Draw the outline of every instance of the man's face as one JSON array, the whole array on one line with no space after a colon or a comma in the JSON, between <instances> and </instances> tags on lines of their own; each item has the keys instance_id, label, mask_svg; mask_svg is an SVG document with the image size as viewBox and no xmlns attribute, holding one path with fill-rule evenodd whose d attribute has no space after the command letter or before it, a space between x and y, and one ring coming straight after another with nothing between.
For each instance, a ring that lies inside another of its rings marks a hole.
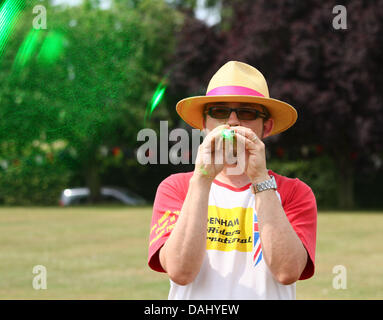
<instances>
[{"instance_id":1,"label":"man's face","mask_svg":"<svg viewBox=\"0 0 383 320\"><path fill-rule=\"evenodd\" d=\"M228 118L222 119L217 119L207 114L204 122L204 126L209 132L219 125L227 124L233 127L236 126L242 126L250 129L261 139L265 138L270 134L273 127L273 120L271 119L266 120L260 117L254 120L246 120L238 119L236 112L231 112ZM240 108L244 108L255 109L262 112L262 107L257 105L251 104L247 104L235 102L229 102L225 103L220 103L216 105L237 109ZM213 108L214 104L206 106L206 110Z\"/></svg>"}]
</instances>

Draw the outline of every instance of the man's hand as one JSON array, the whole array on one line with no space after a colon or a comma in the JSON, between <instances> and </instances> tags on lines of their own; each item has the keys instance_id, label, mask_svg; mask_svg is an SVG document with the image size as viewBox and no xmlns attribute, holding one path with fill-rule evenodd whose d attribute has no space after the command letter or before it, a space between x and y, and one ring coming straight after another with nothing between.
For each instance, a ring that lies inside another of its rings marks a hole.
<instances>
[{"instance_id":1,"label":"man's hand","mask_svg":"<svg viewBox=\"0 0 383 320\"><path fill-rule=\"evenodd\" d=\"M197 155L195 165L194 175L200 177L213 181L216 176L221 172L224 166L225 162L223 149L224 141L223 143L222 131L231 127L228 125L222 125L215 128L210 132L209 132L200 146L199 146Z\"/></svg>"},{"instance_id":2,"label":"man's hand","mask_svg":"<svg viewBox=\"0 0 383 320\"><path fill-rule=\"evenodd\" d=\"M235 127L231 127L236 131L237 143L237 150L245 150L245 155L241 155L237 154L238 160L245 159L245 172L253 184L270 179L267 169L266 164L265 145L255 133L251 129L240 126Z\"/></svg>"}]
</instances>

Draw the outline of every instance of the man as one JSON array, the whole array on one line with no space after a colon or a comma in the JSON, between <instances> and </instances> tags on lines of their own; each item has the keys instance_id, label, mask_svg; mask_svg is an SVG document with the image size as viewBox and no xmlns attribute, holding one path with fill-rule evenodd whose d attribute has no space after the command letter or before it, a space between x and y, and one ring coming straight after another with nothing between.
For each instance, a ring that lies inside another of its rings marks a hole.
<instances>
[{"instance_id":1,"label":"man","mask_svg":"<svg viewBox=\"0 0 383 320\"><path fill-rule=\"evenodd\" d=\"M281 101L269 98L267 83L262 74L252 66L240 62L230 61L220 68L209 83L206 96L183 99L177 105L177 112L185 122L196 128L205 129L208 133L199 147L194 172L171 175L159 185L154 204L149 247L149 265L152 269L169 275L171 286L168 299L295 299L295 281L310 278L314 272L317 209L315 198L310 188L300 180L283 177L267 169L263 139L286 130L294 124L297 118L296 109ZM237 163L229 162L226 156L223 161L216 161L218 153L228 150L224 141L225 129L233 130L237 148ZM242 170L236 170L239 165Z\"/></svg>"}]
</instances>

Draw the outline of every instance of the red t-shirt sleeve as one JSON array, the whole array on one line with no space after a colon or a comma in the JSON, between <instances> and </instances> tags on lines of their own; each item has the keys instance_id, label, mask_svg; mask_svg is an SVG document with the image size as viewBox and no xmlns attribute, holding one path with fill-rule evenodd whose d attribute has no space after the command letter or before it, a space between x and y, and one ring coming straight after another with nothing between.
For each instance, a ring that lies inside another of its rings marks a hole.
<instances>
[{"instance_id":1,"label":"red t-shirt sleeve","mask_svg":"<svg viewBox=\"0 0 383 320\"><path fill-rule=\"evenodd\" d=\"M165 272L160 263L159 258L159 251L169 236L174 227L186 196L190 179L192 175L192 172L188 173L184 173L174 174L162 181L157 190L153 207L153 214L150 228L148 264L151 269L160 272Z\"/></svg>"},{"instance_id":2,"label":"red t-shirt sleeve","mask_svg":"<svg viewBox=\"0 0 383 320\"><path fill-rule=\"evenodd\" d=\"M315 197L310 187L298 179L290 179L286 178L282 179L281 178L277 180L278 191L281 195L282 205L287 217L296 233L302 242L308 253L308 260L306 266L299 279L302 280L310 278L314 274L315 266L316 233L317 227L317 206Z\"/></svg>"}]
</instances>

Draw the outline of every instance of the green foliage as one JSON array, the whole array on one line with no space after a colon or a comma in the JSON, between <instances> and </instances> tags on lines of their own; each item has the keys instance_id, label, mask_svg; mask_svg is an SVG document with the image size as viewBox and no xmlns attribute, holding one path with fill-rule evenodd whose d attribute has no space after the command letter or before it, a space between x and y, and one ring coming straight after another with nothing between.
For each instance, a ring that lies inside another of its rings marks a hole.
<instances>
[{"instance_id":1,"label":"green foliage","mask_svg":"<svg viewBox=\"0 0 383 320\"><path fill-rule=\"evenodd\" d=\"M76 167L69 167L58 158L54 164L36 165L21 161L17 167L3 171L0 192L5 203L48 203L40 195L30 196L30 202L24 199L26 195L42 188L52 192L49 198L56 199L56 189L61 188L73 174L82 177L82 181L94 173L94 168L103 169L102 157L97 156L101 147L123 146L131 150L135 148L137 132L143 127L145 112L156 88L164 76L164 70L171 57L175 43L173 35L181 20L176 11L168 6L164 1L152 0L136 1L132 8L117 2L108 10L99 9L96 1L85 1L82 6L70 7L51 6L48 1L40 1L47 9L47 29L36 30L31 27L34 16L30 7L24 11L9 40L0 64L0 159L10 162L12 158L30 159L32 143L52 144L62 140L77 154ZM12 154L1 142L11 143L17 150ZM156 115L166 117L166 109L156 108Z\"/></svg>"},{"instance_id":2,"label":"green foliage","mask_svg":"<svg viewBox=\"0 0 383 320\"><path fill-rule=\"evenodd\" d=\"M277 160L273 159L268 162L268 168L279 174L292 178L298 178L310 186L314 193L316 198L318 207L322 209L325 208L332 208L336 207L337 201L338 177L336 169L332 160L326 156L309 159L305 159L293 161L285 160Z\"/></svg>"},{"instance_id":3,"label":"green foliage","mask_svg":"<svg viewBox=\"0 0 383 320\"><path fill-rule=\"evenodd\" d=\"M29 139L45 131L48 139L65 138L81 147L86 158L93 154L96 147L103 143L108 144L123 140L133 142L137 132L142 125L146 106L155 88L161 79L164 66L173 48L173 25L172 12L160 1L142 0L136 10L103 10L87 7L62 10L55 7L49 9L49 29L34 31L36 41L27 47L35 49L23 61L22 67L15 71L5 67L2 78L12 87L7 96L0 94L7 104L3 111L8 111L8 120L6 126L17 131L16 141ZM30 35L30 24L25 23L19 29L7 54L8 61L14 60L19 46L23 49L23 37ZM17 125L22 114L33 116L23 120L24 126Z\"/></svg>"},{"instance_id":4,"label":"green foliage","mask_svg":"<svg viewBox=\"0 0 383 320\"><path fill-rule=\"evenodd\" d=\"M52 145L40 144L36 141L30 147L19 150L15 149L15 144L3 144L1 149L6 151L7 159L0 159L0 202L6 205L33 205L37 204L46 205L57 205L61 191L66 188L71 178L71 172L68 167L68 161L63 161L63 149L66 144L61 141Z\"/></svg>"}]
</instances>

